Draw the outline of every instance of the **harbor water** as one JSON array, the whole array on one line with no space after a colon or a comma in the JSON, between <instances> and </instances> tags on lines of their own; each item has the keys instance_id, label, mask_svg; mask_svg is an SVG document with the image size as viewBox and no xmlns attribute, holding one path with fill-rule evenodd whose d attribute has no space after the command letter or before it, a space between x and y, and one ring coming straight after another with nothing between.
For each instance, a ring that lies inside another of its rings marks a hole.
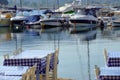
<instances>
[{"instance_id":1,"label":"harbor water","mask_svg":"<svg viewBox=\"0 0 120 80\"><path fill-rule=\"evenodd\" d=\"M104 35L98 30L97 30L96 34L96 39L88 41L84 41L80 39L84 36L86 35L82 34L71 34L66 31L64 31L56 33L43 33L35 34L37 33L33 31L35 30L30 30L30 32L18 33L9 33L11 34L10 38L12 39L7 39L7 41L5 37L2 37L6 35L6 33L1 33L0 36L0 61L1 59L0 65L3 65L3 55L7 53L9 53L11 56L13 51L20 47L24 50L38 49L41 50L52 50L58 48L59 48L59 56L58 73L58 77L61 78L69 78L75 80L95 80L94 67L94 65L98 65L98 66L102 67L106 66L103 51L104 53L104 49L107 49L107 51L120 51L120 49L119 45L120 45L119 34L118 36L119 31L115 32L117 33L109 32L107 35L107 31ZM91 73L90 74L90 78L92 79L89 79L89 75L88 71ZM90 65L88 66L88 64L90 61ZM90 72L89 69L89 68L90 66ZM89 58L89 62L88 61ZM89 52L88 51L89 49ZM89 57L88 55L89 54Z\"/></svg>"}]
</instances>

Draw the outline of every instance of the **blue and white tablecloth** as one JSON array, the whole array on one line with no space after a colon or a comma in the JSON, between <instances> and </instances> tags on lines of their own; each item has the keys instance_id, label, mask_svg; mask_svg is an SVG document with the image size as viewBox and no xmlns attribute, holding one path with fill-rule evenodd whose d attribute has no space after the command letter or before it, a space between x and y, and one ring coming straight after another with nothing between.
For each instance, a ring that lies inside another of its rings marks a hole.
<instances>
[{"instance_id":1,"label":"blue and white tablecloth","mask_svg":"<svg viewBox=\"0 0 120 80\"><path fill-rule=\"evenodd\" d=\"M21 80L22 77L20 76L1 76L0 74L0 80Z\"/></svg>"},{"instance_id":2,"label":"blue and white tablecloth","mask_svg":"<svg viewBox=\"0 0 120 80\"><path fill-rule=\"evenodd\" d=\"M49 51L43 50L27 50L17 55L13 56L8 59L6 59L4 60L4 64L2 65L9 66L30 66L31 67L37 63L37 70L41 73L42 71L43 73L45 68L46 62L46 57L47 55L52 53L52 54L56 52L54 51L50 50L52 51L48 50ZM53 54L50 63L51 61L50 65L51 70L53 66L53 61L54 59Z\"/></svg>"},{"instance_id":3,"label":"blue and white tablecloth","mask_svg":"<svg viewBox=\"0 0 120 80\"><path fill-rule=\"evenodd\" d=\"M26 74L26 72L29 68L30 67L22 66L0 66L0 76L22 76L25 72Z\"/></svg>"},{"instance_id":4,"label":"blue and white tablecloth","mask_svg":"<svg viewBox=\"0 0 120 80\"><path fill-rule=\"evenodd\" d=\"M120 80L120 67L103 67L101 68L100 69L99 80Z\"/></svg>"},{"instance_id":5,"label":"blue and white tablecloth","mask_svg":"<svg viewBox=\"0 0 120 80\"><path fill-rule=\"evenodd\" d=\"M107 58L108 56L107 60L108 58L107 62L107 66L110 67L120 67L120 52L108 52L108 55Z\"/></svg>"}]
</instances>

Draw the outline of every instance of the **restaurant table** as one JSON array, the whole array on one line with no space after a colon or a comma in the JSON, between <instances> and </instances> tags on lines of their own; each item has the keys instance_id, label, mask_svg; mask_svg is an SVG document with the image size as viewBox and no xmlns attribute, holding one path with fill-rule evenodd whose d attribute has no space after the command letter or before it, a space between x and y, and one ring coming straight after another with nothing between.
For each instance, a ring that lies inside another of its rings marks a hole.
<instances>
[{"instance_id":1,"label":"restaurant table","mask_svg":"<svg viewBox=\"0 0 120 80\"><path fill-rule=\"evenodd\" d=\"M46 57L48 54L52 54L56 52L53 50L26 50L21 53L13 56L8 59L5 59L3 65L8 66L28 66L32 67L33 65L37 64L37 70L40 72L38 73L44 72L43 68L44 70L43 66L44 68L46 64ZM53 56L51 59L51 63L49 64L53 64ZM52 67L54 65L51 65L51 69Z\"/></svg>"},{"instance_id":2,"label":"restaurant table","mask_svg":"<svg viewBox=\"0 0 120 80\"><path fill-rule=\"evenodd\" d=\"M26 74L26 71L30 68L26 66L0 66L0 76L22 76L25 72ZM0 78L0 80L1 80L1 79Z\"/></svg>"},{"instance_id":3,"label":"restaurant table","mask_svg":"<svg viewBox=\"0 0 120 80\"><path fill-rule=\"evenodd\" d=\"M21 80L22 77L20 76L1 76L0 74L0 80Z\"/></svg>"},{"instance_id":4,"label":"restaurant table","mask_svg":"<svg viewBox=\"0 0 120 80\"><path fill-rule=\"evenodd\" d=\"M101 67L100 69L99 80L120 80L120 67Z\"/></svg>"},{"instance_id":5,"label":"restaurant table","mask_svg":"<svg viewBox=\"0 0 120 80\"><path fill-rule=\"evenodd\" d=\"M120 52L108 52L107 59L107 66L110 67L120 67Z\"/></svg>"}]
</instances>

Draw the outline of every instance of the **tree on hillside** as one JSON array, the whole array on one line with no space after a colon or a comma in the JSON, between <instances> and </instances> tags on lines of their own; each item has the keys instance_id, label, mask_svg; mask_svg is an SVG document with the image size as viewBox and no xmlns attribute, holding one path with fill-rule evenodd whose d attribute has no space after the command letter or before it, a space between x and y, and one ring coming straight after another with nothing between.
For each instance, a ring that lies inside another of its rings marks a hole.
<instances>
[{"instance_id":1,"label":"tree on hillside","mask_svg":"<svg viewBox=\"0 0 120 80\"><path fill-rule=\"evenodd\" d=\"M7 5L8 4L8 0L0 0L0 5Z\"/></svg>"}]
</instances>

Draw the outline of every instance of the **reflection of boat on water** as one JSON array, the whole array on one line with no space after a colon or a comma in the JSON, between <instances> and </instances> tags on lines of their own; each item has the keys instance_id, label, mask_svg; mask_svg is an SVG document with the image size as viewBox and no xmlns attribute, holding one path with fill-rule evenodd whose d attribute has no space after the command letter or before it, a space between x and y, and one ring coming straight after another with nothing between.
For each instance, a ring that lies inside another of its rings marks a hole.
<instances>
[{"instance_id":1,"label":"reflection of boat on water","mask_svg":"<svg viewBox=\"0 0 120 80\"><path fill-rule=\"evenodd\" d=\"M90 41L96 39L97 34L97 30L91 30L91 31L79 33L77 34L71 34L73 38L76 38L82 41Z\"/></svg>"},{"instance_id":2,"label":"reflection of boat on water","mask_svg":"<svg viewBox=\"0 0 120 80\"><path fill-rule=\"evenodd\" d=\"M11 33L9 32L7 32L3 34L1 33L0 37L0 41L4 41L11 40Z\"/></svg>"},{"instance_id":3,"label":"reflection of boat on water","mask_svg":"<svg viewBox=\"0 0 120 80\"><path fill-rule=\"evenodd\" d=\"M94 29L96 29L97 23L98 22L97 18L92 15L87 14L82 10L78 10L76 14L75 14L70 17L70 25L71 23L70 33L79 32L88 31Z\"/></svg>"}]
</instances>

